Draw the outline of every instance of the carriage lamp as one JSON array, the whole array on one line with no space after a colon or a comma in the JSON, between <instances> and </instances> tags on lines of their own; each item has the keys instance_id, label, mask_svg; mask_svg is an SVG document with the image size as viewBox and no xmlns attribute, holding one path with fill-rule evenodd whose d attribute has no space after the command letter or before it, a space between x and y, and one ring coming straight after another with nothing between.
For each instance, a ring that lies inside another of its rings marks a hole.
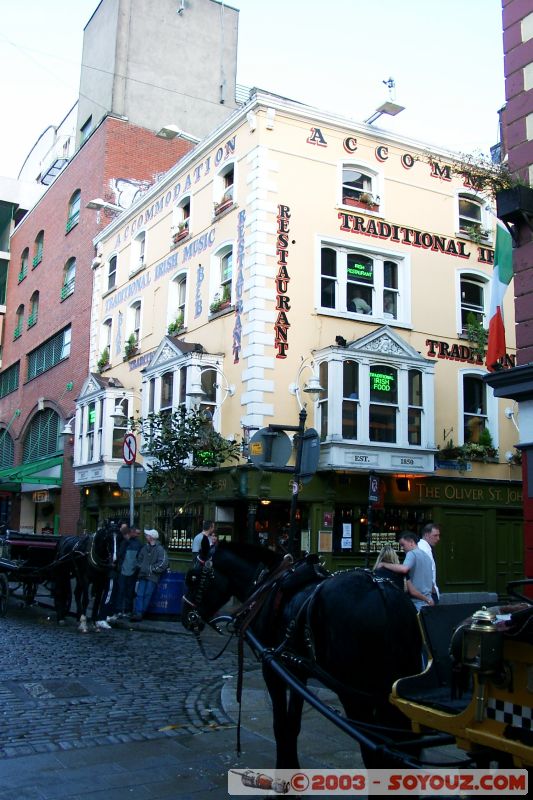
<instances>
[{"instance_id":1,"label":"carriage lamp","mask_svg":"<svg viewBox=\"0 0 533 800\"><path fill-rule=\"evenodd\" d=\"M485 684L487 677L501 673L503 669L503 636L501 632L495 625L496 615L484 607L473 615L471 625L463 630L462 653L462 663L478 675L477 684L475 714L475 720L479 722L483 721L485 701Z\"/></svg>"},{"instance_id":2,"label":"carriage lamp","mask_svg":"<svg viewBox=\"0 0 533 800\"><path fill-rule=\"evenodd\" d=\"M503 639L502 634L495 625L496 615L484 607L473 615L471 625L463 631L463 641L462 656L464 664L480 674L487 675L495 674L501 670L503 655Z\"/></svg>"}]
</instances>

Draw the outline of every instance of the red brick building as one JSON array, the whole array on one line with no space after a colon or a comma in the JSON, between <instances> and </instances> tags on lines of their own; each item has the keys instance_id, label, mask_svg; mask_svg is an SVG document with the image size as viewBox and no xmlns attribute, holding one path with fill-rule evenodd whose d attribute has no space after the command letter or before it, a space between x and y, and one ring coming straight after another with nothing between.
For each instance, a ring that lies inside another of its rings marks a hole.
<instances>
[{"instance_id":1,"label":"red brick building","mask_svg":"<svg viewBox=\"0 0 533 800\"><path fill-rule=\"evenodd\" d=\"M502 0L503 35L506 105L504 110L502 139L509 169L520 185L499 193L497 200L498 215L509 227L514 238L513 267L514 271L517 367L491 375L486 381L493 387L496 396L508 398L516 402L509 405L518 428L519 446L523 453L524 571L527 577L533 577L533 188L533 74L533 8L530 0Z\"/></svg>"},{"instance_id":2,"label":"red brick building","mask_svg":"<svg viewBox=\"0 0 533 800\"><path fill-rule=\"evenodd\" d=\"M128 206L138 192L143 190L191 149L194 143L186 138L162 139L149 130L132 125L123 119L107 116L84 143L38 203L16 228L11 238L11 261L8 275L0 377L0 522L22 530L51 529L62 534L77 533L79 526L80 495L73 483L71 438L60 433L75 412L75 398L88 374L89 339L95 234L110 221L115 211L87 209L90 200L101 198L114 205Z\"/></svg>"}]
</instances>

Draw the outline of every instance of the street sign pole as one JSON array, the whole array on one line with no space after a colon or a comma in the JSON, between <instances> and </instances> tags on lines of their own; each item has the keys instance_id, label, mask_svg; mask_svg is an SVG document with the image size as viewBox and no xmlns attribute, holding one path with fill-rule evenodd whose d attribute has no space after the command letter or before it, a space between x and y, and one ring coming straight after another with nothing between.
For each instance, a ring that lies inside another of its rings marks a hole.
<instances>
[{"instance_id":1,"label":"street sign pole","mask_svg":"<svg viewBox=\"0 0 533 800\"><path fill-rule=\"evenodd\" d=\"M129 465L130 469L129 482L129 524L130 528L133 527L134 521L134 502L135 480L135 461L137 450L137 446L136 439L133 433L129 432L124 436L123 449L123 458L126 465Z\"/></svg>"},{"instance_id":2,"label":"street sign pole","mask_svg":"<svg viewBox=\"0 0 533 800\"><path fill-rule=\"evenodd\" d=\"M373 512L374 504L379 501L379 479L374 472L369 472L369 494L368 501L367 524L367 533L366 556L365 565L368 570L370 564L370 553L372 533L373 517Z\"/></svg>"},{"instance_id":3,"label":"street sign pole","mask_svg":"<svg viewBox=\"0 0 533 800\"><path fill-rule=\"evenodd\" d=\"M305 407L300 410L299 419L299 424L297 430L298 441L294 471L290 511L289 541L288 544L289 553L297 557L300 551L300 543L298 543L298 548L296 548L297 527L296 522L296 514L298 506L300 476L301 474L302 456L304 441L305 424L307 415Z\"/></svg>"},{"instance_id":4,"label":"street sign pole","mask_svg":"<svg viewBox=\"0 0 533 800\"><path fill-rule=\"evenodd\" d=\"M133 461L130 465L130 487L129 491L130 495L129 500L129 524L130 528L133 528L134 522L134 497L135 489L134 485L135 473L135 465Z\"/></svg>"}]
</instances>

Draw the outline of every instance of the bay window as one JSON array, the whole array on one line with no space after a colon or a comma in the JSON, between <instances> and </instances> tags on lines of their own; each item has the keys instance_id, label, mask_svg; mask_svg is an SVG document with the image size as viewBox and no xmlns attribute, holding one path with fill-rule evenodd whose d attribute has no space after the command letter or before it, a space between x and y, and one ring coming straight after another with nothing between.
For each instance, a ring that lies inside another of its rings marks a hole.
<instances>
[{"instance_id":1,"label":"bay window","mask_svg":"<svg viewBox=\"0 0 533 800\"><path fill-rule=\"evenodd\" d=\"M376 446L391 446L401 448L433 448L434 425L433 420L434 362L422 356L393 331L383 327L356 341L314 353L322 389L317 402L317 426L322 444L343 442L347 445Z\"/></svg>"}]
</instances>

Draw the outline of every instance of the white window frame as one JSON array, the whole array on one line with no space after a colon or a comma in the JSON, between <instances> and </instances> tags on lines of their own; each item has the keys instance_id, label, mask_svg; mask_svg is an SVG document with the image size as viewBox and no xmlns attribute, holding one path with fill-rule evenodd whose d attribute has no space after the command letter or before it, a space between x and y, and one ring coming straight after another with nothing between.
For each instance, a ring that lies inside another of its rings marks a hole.
<instances>
[{"instance_id":1,"label":"white window frame","mask_svg":"<svg viewBox=\"0 0 533 800\"><path fill-rule=\"evenodd\" d=\"M366 244L348 245L344 240L322 237L317 237L316 274L316 310L321 314L369 322L385 323L397 327L411 327L411 267L409 255L402 252L388 251ZM347 284L347 268L348 254L359 254L374 259L374 279L372 295L372 313L366 314L348 310L346 306ZM337 274L335 280L335 308L328 308L321 305L322 298L321 293L321 258L323 247L337 251ZM386 260L396 263L398 267L397 312L397 318L393 318L384 310L384 266Z\"/></svg>"},{"instance_id":2,"label":"white window frame","mask_svg":"<svg viewBox=\"0 0 533 800\"><path fill-rule=\"evenodd\" d=\"M490 277L479 270L473 269L457 270L456 277L456 295L457 299L456 308L456 321L457 331L459 336L464 336L462 321L462 302L461 285L463 281L469 280L483 284L483 327L488 328L488 318L490 307Z\"/></svg>"},{"instance_id":3,"label":"white window frame","mask_svg":"<svg viewBox=\"0 0 533 800\"><path fill-rule=\"evenodd\" d=\"M494 236L493 232L494 224L494 217L490 210L487 198L472 190L464 187L461 189L456 190L454 207L456 236L460 238L472 240L473 237L468 234L466 230L461 228L460 222L459 201L463 197L479 205L481 214L479 223L481 229L488 232L487 236L482 238L481 246L492 246ZM475 220L472 221L475 228Z\"/></svg>"},{"instance_id":4,"label":"white window frame","mask_svg":"<svg viewBox=\"0 0 533 800\"><path fill-rule=\"evenodd\" d=\"M222 300L224 291L223 286L229 282L231 285L230 291L229 304L233 306L235 287L235 260L236 246L232 239L221 244L211 258L210 281L209 306L213 303L217 297ZM232 254L232 273L231 282L227 281L223 281L222 270L222 260L230 251Z\"/></svg>"},{"instance_id":5,"label":"white window frame","mask_svg":"<svg viewBox=\"0 0 533 800\"><path fill-rule=\"evenodd\" d=\"M109 352L109 356L111 360L112 346L113 318L108 316L102 323L101 327L100 348L100 352L102 352L107 348Z\"/></svg>"},{"instance_id":6,"label":"white window frame","mask_svg":"<svg viewBox=\"0 0 533 800\"><path fill-rule=\"evenodd\" d=\"M487 427L490 432L495 450L499 445L498 408L498 401L494 394L494 390L483 381L483 378L486 374L486 370L480 369L466 368L458 371L458 433L457 440L459 445L465 444L464 433L464 421L465 417L464 400L464 377L474 377L480 379L484 387L486 395L486 413Z\"/></svg>"},{"instance_id":7,"label":"white window frame","mask_svg":"<svg viewBox=\"0 0 533 800\"><path fill-rule=\"evenodd\" d=\"M142 317L143 301L140 299L136 299L127 307L127 318L125 342L127 342L132 333L136 335L137 343L139 345L141 340L142 324Z\"/></svg>"},{"instance_id":8,"label":"white window frame","mask_svg":"<svg viewBox=\"0 0 533 800\"><path fill-rule=\"evenodd\" d=\"M188 302L189 285L187 270L180 270L170 281L168 287L167 322L167 327L178 318L181 313L183 317L183 327L186 327L186 313ZM184 283L184 296L182 297L182 290L181 288Z\"/></svg>"},{"instance_id":9,"label":"white window frame","mask_svg":"<svg viewBox=\"0 0 533 800\"><path fill-rule=\"evenodd\" d=\"M213 202L215 207L218 205L226 202L225 195L227 195L227 200L231 200L234 205L236 201L237 171L237 167L235 159L225 163L219 168L213 181ZM233 171L233 180L230 187L227 184L227 176Z\"/></svg>"},{"instance_id":10,"label":"white window frame","mask_svg":"<svg viewBox=\"0 0 533 800\"><path fill-rule=\"evenodd\" d=\"M146 230L142 230L137 232L131 243L130 252L130 272L129 277L132 277L145 268L147 264L146 251L147 239Z\"/></svg>"},{"instance_id":11,"label":"white window frame","mask_svg":"<svg viewBox=\"0 0 533 800\"><path fill-rule=\"evenodd\" d=\"M104 292L105 293L113 291L117 286L117 279L118 257L118 253L112 253L108 259L107 264L106 276L107 286ZM111 269L111 262L115 259L115 267L113 272ZM114 279L112 285L110 285L111 275Z\"/></svg>"},{"instance_id":12,"label":"white window frame","mask_svg":"<svg viewBox=\"0 0 533 800\"><path fill-rule=\"evenodd\" d=\"M172 235L178 235L185 226L190 234L191 217L192 215L192 194L188 194L181 198L178 204L173 208L172 219ZM189 211L187 215L185 210L188 205Z\"/></svg>"},{"instance_id":13,"label":"white window frame","mask_svg":"<svg viewBox=\"0 0 533 800\"><path fill-rule=\"evenodd\" d=\"M384 190L383 174L381 170L376 168L374 164L354 158L347 158L338 163L337 170L337 206L353 213L364 213L365 215L380 216L384 215ZM365 205L360 206L347 203L343 201L343 175L345 169L350 169L357 170L365 174L370 180L371 185L369 191L377 208L369 207Z\"/></svg>"}]
</instances>

